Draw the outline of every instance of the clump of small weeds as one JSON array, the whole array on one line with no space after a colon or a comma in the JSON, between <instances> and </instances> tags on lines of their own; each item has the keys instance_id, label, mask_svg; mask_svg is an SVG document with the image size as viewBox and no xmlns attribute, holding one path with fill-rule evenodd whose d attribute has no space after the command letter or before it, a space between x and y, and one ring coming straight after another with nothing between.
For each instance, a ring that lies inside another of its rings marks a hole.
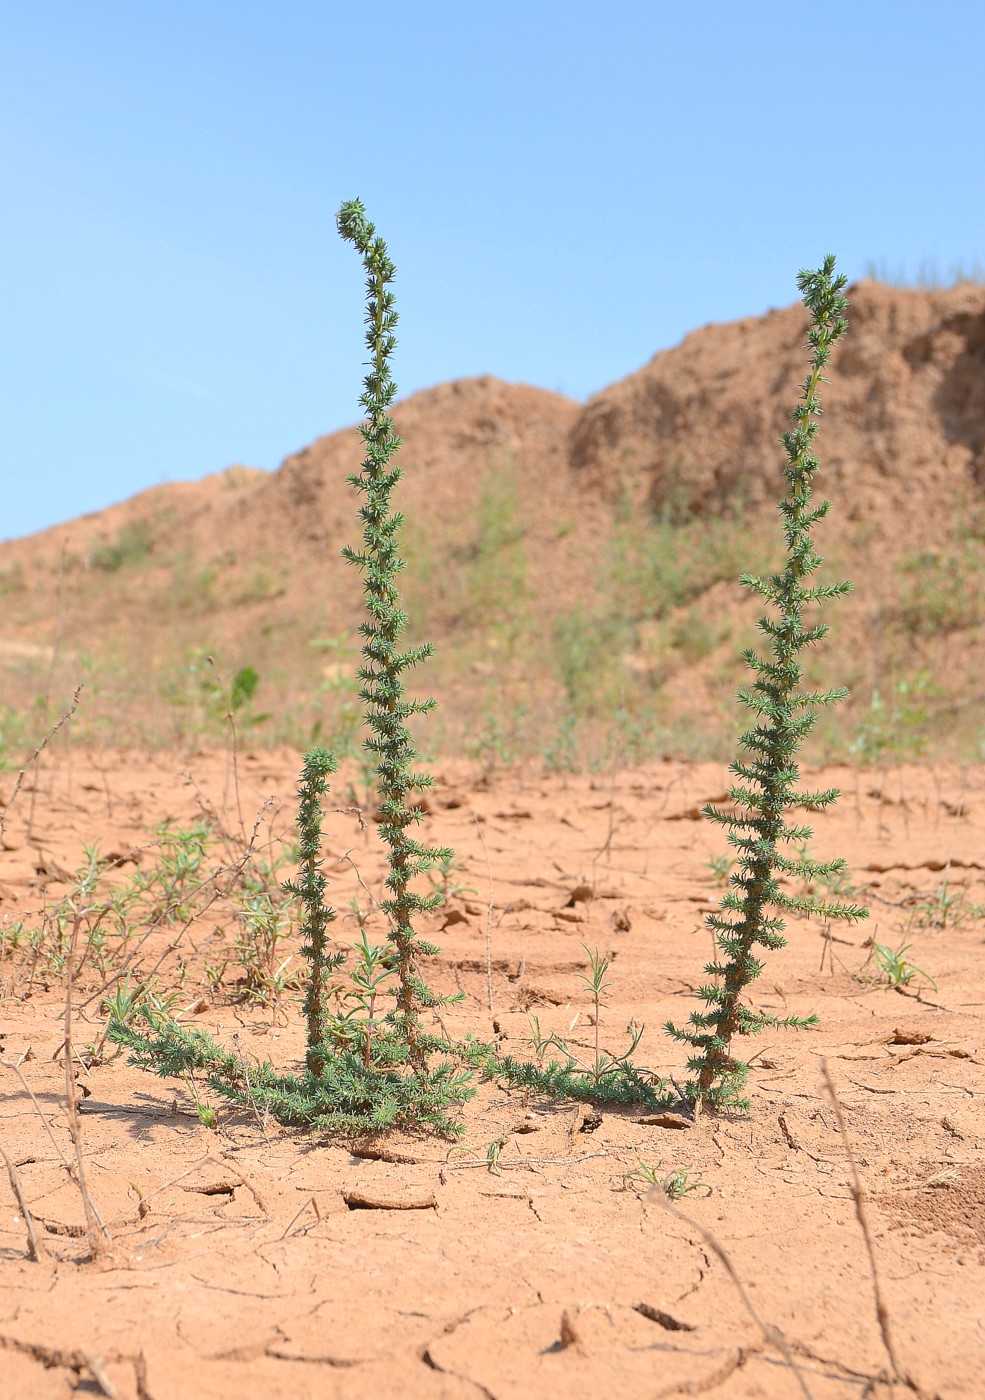
<instances>
[{"instance_id":1,"label":"clump of small weeds","mask_svg":"<svg viewBox=\"0 0 985 1400\"><path fill-rule=\"evenodd\" d=\"M983 621L981 601L985 582L985 551L979 541L967 539L958 541L943 554L937 551L926 551L908 557L901 566L904 578L899 607L899 620L904 632L911 638L935 637L977 626Z\"/></svg>"},{"instance_id":2,"label":"clump of small weeds","mask_svg":"<svg viewBox=\"0 0 985 1400\"><path fill-rule=\"evenodd\" d=\"M985 918L985 905L975 903L967 898L967 889L962 886L952 886L946 881L937 887L932 897L918 904L911 917L912 924L921 929L939 929L959 927L964 924L977 922Z\"/></svg>"},{"instance_id":3,"label":"clump of small weeds","mask_svg":"<svg viewBox=\"0 0 985 1400\"><path fill-rule=\"evenodd\" d=\"M436 868L428 874L433 888L439 892L444 903L456 898L477 894L475 887L463 883L459 876L459 864L453 851L444 851L436 864Z\"/></svg>"},{"instance_id":4,"label":"clump of small weeds","mask_svg":"<svg viewBox=\"0 0 985 1400\"><path fill-rule=\"evenodd\" d=\"M649 1071L636 1066L632 1059L641 1042L646 1026L632 1022L625 1028L630 1043L621 1055L603 1050L601 1039L601 1012L611 987L607 979L611 959L582 943L588 959L588 972L576 974L588 989L593 1009L594 1032L591 1058L587 1059L573 1052L569 1040L556 1033L542 1035L539 1019L534 1015L530 1016L531 1038L535 1062L520 1061L509 1056L479 1055L487 1072L526 1092L537 1091L556 1097L564 1097L600 1104L638 1104L653 1110L667 1107L677 1099L666 1081ZM546 1060L548 1050L557 1050L563 1058Z\"/></svg>"},{"instance_id":5,"label":"clump of small weeds","mask_svg":"<svg viewBox=\"0 0 985 1400\"><path fill-rule=\"evenodd\" d=\"M101 1059L113 1023L128 1025L134 1021L142 1004L149 1004L166 1014L172 1012L179 999L177 992L165 993L159 986L155 977L136 981L131 973L127 971L111 992L107 992L99 1001L100 1011L108 1017L101 1033L87 1048L88 1063L98 1063Z\"/></svg>"},{"instance_id":6,"label":"clump of small weeds","mask_svg":"<svg viewBox=\"0 0 985 1400\"><path fill-rule=\"evenodd\" d=\"M530 592L527 581L528 564L524 543L525 527L518 522L515 481L511 461L492 462L483 483L478 509L478 538L465 554L465 589L467 597L467 623L511 657L530 626Z\"/></svg>"},{"instance_id":7,"label":"clump of small weeds","mask_svg":"<svg viewBox=\"0 0 985 1400\"><path fill-rule=\"evenodd\" d=\"M227 728L232 720L240 730L256 728L273 718L270 713L257 710L254 703L262 683L262 676L252 664L243 665L235 671L228 688L222 683L215 655L203 647L194 647L180 666L163 680L163 696L170 708L176 738Z\"/></svg>"},{"instance_id":8,"label":"clump of small weeds","mask_svg":"<svg viewBox=\"0 0 985 1400\"><path fill-rule=\"evenodd\" d=\"M115 572L143 561L151 552L153 541L153 530L149 522L144 521L121 527L114 541L100 543L90 551L89 560L92 567L108 572Z\"/></svg>"},{"instance_id":9,"label":"clump of small weeds","mask_svg":"<svg viewBox=\"0 0 985 1400\"><path fill-rule=\"evenodd\" d=\"M147 873L138 872L134 879L134 886L150 898L153 912L169 922L183 921L188 918L203 881L202 868L212 844L213 832L209 822L201 820L188 829L176 828L172 821L161 822L155 833L159 856Z\"/></svg>"},{"instance_id":10,"label":"clump of small weeds","mask_svg":"<svg viewBox=\"0 0 985 1400\"><path fill-rule=\"evenodd\" d=\"M878 687L871 691L868 709L863 712L849 746L850 750L866 764L879 764L888 758L915 759L924 754L932 736L933 714L928 702L940 696L941 692L926 671L922 670L910 677L903 677L893 683L886 698Z\"/></svg>"},{"instance_id":11,"label":"clump of small weeds","mask_svg":"<svg viewBox=\"0 0 985 1400\"><path fill-rule=\"evenodd\" d=\"M233 952L233 959L239 970L238 984L247 1001L270 1009L275 1021L289 993L298 988L304 978L300 968L291 968L296 954L290 946L293 930L289 910L266 890L246 893L240 902L238 923L239 929Z\"/></svg>"},{"instance_id":12,"label":"clump of small weeds","mask_svg":"<svg viewBox=\"0 0 985 1400\"><path fill-rule=\"evenodd\" d=\"M487 708L476 721L476 727L464 742L464 750L468 756L475 758L480 765L483 776L488 776L499 768L509 767L516 762L523 749L522 735L526 713L523 707L518 707L505 714L494 708Z\"/></svg>"},{"instance_id":13,"label":"clump of small weeds","mask_svg":"<svg viewBox=\"0 0 985 1400\"><path fill-rule=\"evenodd\" d=\"M362 1056L364 1067L372 1066L375 1037L385 1031L385 1014L382 1008L393 993L395 972L389 967L385 946L370 944L363 928L358 941L351 948L347 980L337 985L334 992L341 1009L328 1020L328 1035L337 1046L357 1049Z\"/></svg>"}]
</instances>

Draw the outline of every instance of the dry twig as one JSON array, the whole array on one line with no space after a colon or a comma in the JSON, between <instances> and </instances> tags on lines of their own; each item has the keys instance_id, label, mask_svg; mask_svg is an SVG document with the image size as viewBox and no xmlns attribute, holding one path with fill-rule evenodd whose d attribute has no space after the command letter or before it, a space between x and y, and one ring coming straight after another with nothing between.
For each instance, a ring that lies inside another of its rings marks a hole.
<instances>
[{"instance_id":1,"label":"dry twig","mask_svg":"<svg viewBox=\"0 0 985 1400\"><path fill-rule=\"evenodd\" d=\"M759 1316L726 1250L713 1233L675 1205L670 1203L662 1186L654 1186L648 1193L647 1199L654 1201L701 1236L705 1243L721 1262L734 1285L744 1307L768 1346L774 1345L779 1349L787 1365L794 1375L805 1400L814 1400L802 1372L780 1329L767 1326Z\"/></svg>"},{"instance_id":2,"label":"dry twig","mask_svg":"<svg viewBox=\"0 0 985 1400\"><path fill-rule=\"evenodd\" d=\"M882 1341L891 1366L891 1380L905 1385L918 1394L919 1389L907 1373L900 1367L892 1335L889 1312L882 1289L873 1238L868 1219L864 1193L856 1161L848 1136L843 1112L827 1062L821 1059L821 1070L825 1085L832 1103L839 1131L850 1167L849 1185L859 1226L864 1240L869 1262L877 1315Z\"/></svg>"},{"instance_id":3,"label":"dry twig","mask_svg":"<svg viewBox=\"0 0 985 1400\"><path fill-rule=\"evenodd\" d=\"M6 1151L2 1143L0 1143L0 1153L7 1171L8 1177L20 1214L24 1221L28 1240L28 1258L33 1262L40 1262L47 1254L36 1232L32 1215L26 1201L21 1180L15 1164Z\"/></svg>"},{"instance_id":4,"label":"dry twig","mask_svg":"<svg viewBox=\"0 0 985 1400\"><path fill-rule=\"evenodd\" d=\"M73 1068L72 1011L73 965L78 932L82 915L76 914L66 964L66 998L64 1018L64 1050L66 1093L66 1109L69 1131L75 1154L75 1168L69 1170L79 1189L86 1221L86 1229L92 1256L96 1257L102 1250L105 1241L109 1238L107 1229L99 1216L88 1189L83 1156Z\"/></svg>"},{"instance_id":5,"label":"dry twig","mask_svg":"<svg viewBox=\"0 0 985 1400\"><path fill-rule=\"evenodd\" d=\"M482 828L476 815L475 821L476 831L484 854L488 886L487 912L485 933L486 951L487 1009L493 1015L492 952L492 926L494 893L490 862Z\"/></svg>"},{"instance_id":6,"label":"dry twig","mask_svg":"<svg viewBox=\"0 0 985 1400\"><path fill-rule=\"evenodd\" d=\"M6 818L19 793L28 768L35 763L48 744L77 710L83 688L81 684L76 687L72 702L68 709L36 747L33 753L18 773L11 796L0 809L0 849L2 849Z\"/></svg>"},{"instance_id":7,"label":"dry twig","mask_svg":"<svg viewBox=\"0 0 985 1400\"><path fill-rule=\"evenodd\" d=\"M309 1199L305 1201L287 1225L278 1240L283 1241L288 1235L295 1224L309 1207L313 1209L317 1220L320 1222L321 1218L321 1214L315 1196L311 1195Z\"/></svg>"}]
</instances>

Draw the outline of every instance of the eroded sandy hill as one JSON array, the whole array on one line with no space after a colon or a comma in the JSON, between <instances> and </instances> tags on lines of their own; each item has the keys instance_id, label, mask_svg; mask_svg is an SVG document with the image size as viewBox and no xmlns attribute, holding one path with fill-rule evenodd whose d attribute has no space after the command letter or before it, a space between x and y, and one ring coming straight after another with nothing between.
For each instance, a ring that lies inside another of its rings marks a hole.
<instances>
[{"instance_id":1,"label":"eroded sandy hill","mask_svg":"<svg viewBox=\"0 0 985 1400\"><path fill-rule=\"evenodd\" d=\"M985 487L985 287L967 285L941 292L902 290L863 280L850 290L850 331L834 355L827 392L822 454L826 486L847 515L932 521L939 530L953 508ZM622 489L658 508L716 512L732 502L755 504L776 498L777 440L788 425L793 386L803 378L804 312L798 304L779 311L694 331L678 346L655 356L645 367L590 399L576 423L569 448L575 473L610 500Z\"/></svg>"},{"instance_id":2,"label":"eroded sandy hill","mask_svg":"<svg viewBox=\"0 0 985 1400\"><path fill-rule=\"evenodd\" d=\"M509 679L521 636L529 653L512 680L519 686L533 661L558 668L548 654L558 619L601 618L612 578L612 540L629 519L638 536L650 511L701 522L744 510L750 526L770 518L782 471L781 435L804 373L805 316L800 303L761 317L705 327L582 406L549 392L484 377L445 384L407 398L394 412L404 443L401 505L407 515L408 586L415 618L439 647L465 658L444 676L445 684L488 689L490 669ZM149 677L175 672L195 650L221 653L227 669L253 663L286 694L302 694L318 676L311 641L354 637L360 614L357 578L338 559L342 544L354 538L356 501L344 478L360 464L359 436L351 427L318 440L269 473L236 467L200 482L158 487L118 506L0 547L4 610L0 647L14 678L8 693L30 695L52 652ZM948 677L948 703L976 700L982 633L977 599L985 582L985 287L922 293L862 281L850 290L850 331L834 360L820 445L823 488L837 508L822 530L822 547L858 587L838 622L849 653L876 659L850 676L870 696L909 677ZM694 644L689 612L653 644L631 634L612 644L653 690L674 677L676 655L695 671L695 692L721 686L722 657L704 661L744 623L719 583L702 606L711 642ZM681 602L672 598L632 616L602 618L602 631L663 616ZM926 619L913 613L923 590L930 600ZM926 580L912 571L921 558L928 561ZM586 633L582 648L599 646L597 634Z\"/></svg>"}]
</instances>

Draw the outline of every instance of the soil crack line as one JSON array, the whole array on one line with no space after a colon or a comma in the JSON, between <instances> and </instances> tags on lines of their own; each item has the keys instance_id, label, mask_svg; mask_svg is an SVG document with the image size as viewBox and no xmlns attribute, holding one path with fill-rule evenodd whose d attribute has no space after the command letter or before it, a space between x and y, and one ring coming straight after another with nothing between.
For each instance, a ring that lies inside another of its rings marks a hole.
<instances>
[{"instance_id":1,"label":"soil crack line","mask_svg":"<svg viewBox=\"0 0 985 1400\"><path fill-rule=\"evenodd\" d=\"M450 1376L474 1387L485 1400L497 1400L495 1394L482 1383L463 1373L451 1370L438 1364L431 1355L429 1348L425 1347L420 1357L423 1364L433 1371Z\"/></svg>"}]
</instances>

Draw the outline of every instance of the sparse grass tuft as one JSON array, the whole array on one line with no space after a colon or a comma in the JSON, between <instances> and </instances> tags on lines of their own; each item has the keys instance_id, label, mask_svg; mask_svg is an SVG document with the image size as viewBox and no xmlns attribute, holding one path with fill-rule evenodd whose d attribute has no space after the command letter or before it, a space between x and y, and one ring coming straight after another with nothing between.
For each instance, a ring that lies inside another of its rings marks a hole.
<instances>
[{"instance_id":1,"label":"sparse grass tuft","mask_svg":"<svg viewBox=\"0 0 985 1400\"><path fill-rule=\"evenodd\" d=\"M979 540L966 538L958 541L946 551L930 550L908 556L900 566L901 580L899 606L899 621L904 634L911 639L934 637L985 623L985 548Z\"/></svg>"},{"instance_id":2,"label":"sparse grass tuft","mask_svg":"<svg viewBox=\"0 0 985 1400\"><path fill-rule=\"evenodd\" d=\"M651 1165L638 1156L636 1166L623 1174L623 1187L632 1182L639 1182L651 1187L659 1187L671 1201L678 1201L699 1191L709 1195L713 1192L710 1184L702 1180L692 1179L690 1168L678 1168L666 1173L662 1171L663 1163Z\"/></svg>"},{"instance_id":3,"label":"sparse grass tuft","mask_svg":"<svg viewBox=\"0 0 985 1400\"><path fill-rule=\"evenodd\" d=\"M143 561L150 554L153 543L153 530L149 522L144 521L121 527L114 541L101 543L91 550L89 558L92 567L109 572L115 572Z\"/></svg>"},{"instance_id":4,"label":"sparse grass tuft","mask_svg":"<svg viewBox=\"0 0 985 1400\"><path fill-rule=\"evenodd\" d=\"M977 258L966 264L962 261L951 262L943 272L934 259L922 259L916 272L910 274L903 265L892 266L883 258L876 260L869 259L864 266L864 276L892 287L925 291L942 291L965 285L985 285L985 265Z\"/></svg>"}]
</instances>

